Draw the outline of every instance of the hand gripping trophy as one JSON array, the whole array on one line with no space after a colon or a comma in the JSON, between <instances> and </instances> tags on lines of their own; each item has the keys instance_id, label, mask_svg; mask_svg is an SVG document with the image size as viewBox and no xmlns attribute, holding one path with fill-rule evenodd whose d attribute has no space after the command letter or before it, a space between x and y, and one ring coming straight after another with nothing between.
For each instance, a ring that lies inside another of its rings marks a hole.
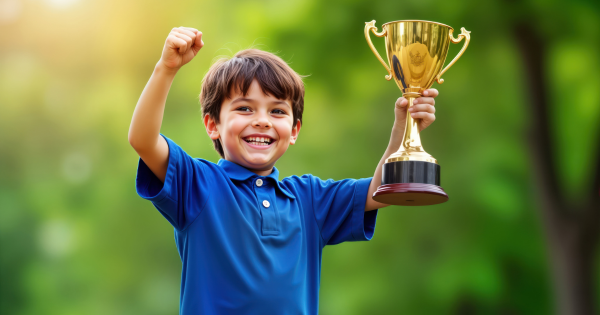
<instances>
[{"instance_id":1,"label":"hand gripping trophy","mask_svg":"<svg viewBox=\"0 0 600 315\"><path fill-rule=\"evenodd\" d=\"M420 97L422 92L431 87L435 79L439 85L444 81L441 77L456 61L466 49L470 40L470 32L463 28L457 39L453 37L453 28L443 24L435 22L412 20L407 20L384 23L382 27L382 32L378 32L374 20L365 24L365 37L371 49L389 73L384 77L390 81L392 76L408 102L407 110L412 106L414 99ZM374 194L372 199L386 204L401 205L430 205L442 203L448 200L448 196L440 186L440 168L436 159L424 150L419 136L418 121L407 114L405 133L399 150L388 158L383 166L382 184ZM386 52L391 69L381 57L372 43L369 34L371 30L377 37L385 37ZM448 51L450 42L459 43L464 37L465 42L463 47L455 58L442 70Z\"/></svg>"}]
</instances>

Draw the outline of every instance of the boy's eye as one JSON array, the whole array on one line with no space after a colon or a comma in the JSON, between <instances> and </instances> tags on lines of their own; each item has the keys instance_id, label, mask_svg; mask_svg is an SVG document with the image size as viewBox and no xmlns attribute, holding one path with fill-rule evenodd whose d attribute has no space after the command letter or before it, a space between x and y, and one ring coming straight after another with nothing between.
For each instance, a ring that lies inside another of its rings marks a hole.
<instances>
[{"instance_id":1,"label":"boy's eye","mask_svg":"<svg viewBox=\"0 0 600 315\"><path fill-rule=\"evenodd\" d=\"M238 111L244 111L249 112L251 111L249 107L242 106L235 109Z\"/></svg>"},{"instance_id":2,"label":"boy's eye","mask_svg":"<svg viewBox=\"0 0 600 315\"><path fill-rule=\"evenodd\" d=\"M272 113L277 114L287 114L284 110L278 109L274 109L272 112Z\"/></svg>"}]
</instances>

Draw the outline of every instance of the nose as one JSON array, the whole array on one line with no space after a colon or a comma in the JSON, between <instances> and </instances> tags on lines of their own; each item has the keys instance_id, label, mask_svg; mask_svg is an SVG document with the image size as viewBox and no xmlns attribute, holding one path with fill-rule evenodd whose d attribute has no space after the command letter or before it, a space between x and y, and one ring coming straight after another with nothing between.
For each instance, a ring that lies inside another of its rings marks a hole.
<instances>
[{"instance_id":1,"label":"nose","mask_svg":"<svg viewBox=\"0 0 600 315\"><path fill-rule=\"evenodd\" d=\"M254 127L267 129L272 127L272 124L268 118L268 115L262 114L257 114L255 119L252 123L252 124Z\"/></svg>"}]
</instances>

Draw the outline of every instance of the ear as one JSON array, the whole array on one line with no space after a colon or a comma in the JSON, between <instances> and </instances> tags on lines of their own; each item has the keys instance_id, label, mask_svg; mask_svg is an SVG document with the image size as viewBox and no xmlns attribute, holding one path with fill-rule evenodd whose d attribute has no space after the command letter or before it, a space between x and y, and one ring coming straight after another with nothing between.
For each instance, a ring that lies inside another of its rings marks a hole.
<instances>
[{"instance_id":1,"label":"ear","mask_svg":"<svg viewBox=\"0 0 600 315\"><path fill-rule=\"evenodd\" d=\"M301 127L301 121L299 120L297 120L297 122L294 128L292 128L292 130L290 140L290 144L293 145L294 145L298 137Z\"/></svg>"},{"instance_id":2,"label":"ear","mask_svg":"<svg viewBox=\"0 0 600 315\"><path fill-rule=\"evenodd\" d=\"M220 138L220 134L217 128L217 125L213 118L210 117L210 115L206 114L203 120L207 133L212 140L216 140Z\"/></svg>"}]
</instances>

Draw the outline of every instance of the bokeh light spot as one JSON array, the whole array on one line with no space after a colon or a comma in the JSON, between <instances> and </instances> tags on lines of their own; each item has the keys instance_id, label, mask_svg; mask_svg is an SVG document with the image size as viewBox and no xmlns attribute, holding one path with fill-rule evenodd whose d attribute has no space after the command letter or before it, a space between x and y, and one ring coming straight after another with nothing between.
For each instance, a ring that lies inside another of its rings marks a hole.
<instances>
[{"instance_id":1,"label":"bokeh light spot","mask_svg":"<svg viewBox=\"0 0 600 315\"><path fill-rule=\"evenodd\" d=\"M18 0L0 0L0 24L9 24L18 20L21 15L22 11L22 3Z\"/></svg>"},{"instance_id":2,"label":"bokeh light spot","mask_svg":"<svg viewBox=\"0 0 600 315\"><path fill-rule=\"evenodd\" d=\"M91 173L92 168L92 164L89 156L83 153L79 152L74 152L69 154L64 158L62 168L64 177L71 183L81 183L87 180Z\"/></svg>"},{"instance_id":3,"label":"bokeh light spot","mask_svg":"<svg viewBox=\"0 0 600 315\"><path fill-rule=\"evenodd\" d=\"M71 225L67 221L60 219L53 220L43 223L40 229L39 238L40 244L42 249L45 254L52 258L59 258L69 253L73 247L73 230Z\"/></svg>"}]
</instances>

